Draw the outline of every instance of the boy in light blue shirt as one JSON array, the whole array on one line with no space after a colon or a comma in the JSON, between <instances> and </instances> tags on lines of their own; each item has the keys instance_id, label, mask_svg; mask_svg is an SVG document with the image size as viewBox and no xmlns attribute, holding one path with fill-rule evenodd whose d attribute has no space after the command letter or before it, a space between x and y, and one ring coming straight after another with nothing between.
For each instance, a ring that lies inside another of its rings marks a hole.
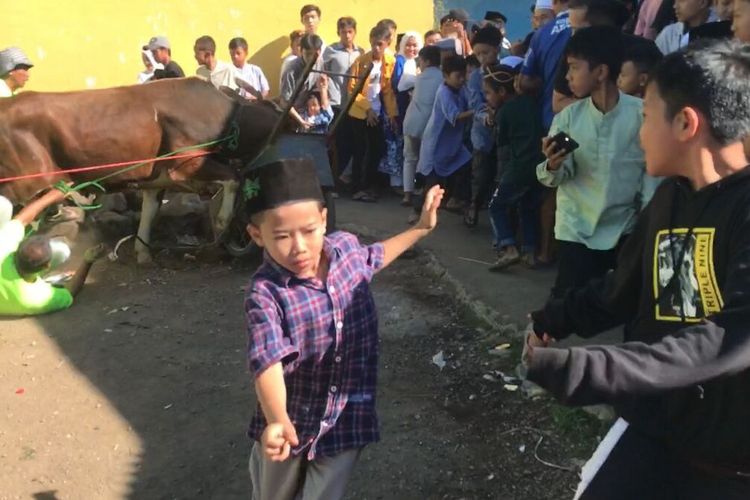
<instances>
[{"instance_id":1,"label":"boy in light blue shirt","mask_svg":"<svg viewBox=\"0 0 750 500\"><path fill-rule=\"evenodd\" d=\"M559 243L559 269L552 296L559 299L570 288L580 286L614 268L618 245L632 229L638 213L650 199L659 180L647 176L639 135L642 119L642 99L620 93L616 84L623 57L622 35L613 27L593 27L578 31L571 39L566 50L569 67L567 79L574 94L580 97L591 95L567 107L555 117L549 135L543 142L543 150L547 159L537 167L537 177L542 184L558 188L555 236ZM581 146L571 153L560 147L551 138L563 131Z\"/></svg>"}]
</instances>

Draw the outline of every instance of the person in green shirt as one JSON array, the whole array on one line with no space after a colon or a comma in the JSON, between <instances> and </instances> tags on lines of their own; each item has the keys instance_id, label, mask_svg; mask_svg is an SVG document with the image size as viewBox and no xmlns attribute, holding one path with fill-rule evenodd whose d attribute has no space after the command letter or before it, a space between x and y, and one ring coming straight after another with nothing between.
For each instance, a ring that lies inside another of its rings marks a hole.
<instances>
[{"instance_id":1,"label":"person in green shirt","mask_svg":"<svg viewBox=\"0 0 750 500\"><path fill-rule=\"evenodd\" d=\"M63 287L53 286L39 277L59 262L59 247L46 236L32 236L25 239L25 228L48 207L62 201L64 197L63 192L53 189L26 206L11 220L7 219L12 210L8 201L0 196L0 212L5 218L0 220L0 316L20 316L42 314L64 309L72 305L74 296L81 290L92 264L103 254L104 248L101 244L87 250L84 256L84 261L69 282Z\"/></svg>"},{"instance_id":2,"label":"person in green shirt","mask_svg":"<svg viewBox=\"0 0 750 500\"><path fill-rule=\"evenodd\" d=\"M536 267L535 255L538 237L539 209L543 187L537 181L535 173L536 165L544 158L541 151L541 140L544 135L539 103L532 96L516 93L515 82L519 73L517 69L504 64L488 67L483 78L483 90L488 105L494 112L495 141L497 147L507 147L508 156L503 165L502 174L489 206L490 217L498 258L489 271L499 271L519 262L530 268ZM512 208L518 213L519 229L523 239L520 253L516 244L515 231L509 215Z\"/></svg>"},{"instance_id":3,"label":"person in green shirt","mask_svg":"<svg viewBox=\"0 0 750 500\"><path fill-rule=\"evenodd\" d=\"M552 298L562 298L568 289L580 286L614 268L618 246L632 230L638 213L649 201L660 180L648 176L639 136L642 120L642 100L620 92L616 84L624 55L622 35L616 28L599 26L581 29L571 38L566 49L566 56L569 67L567 79L573 93L582 99L567 107L554 118L549 135L543 142L543 152L547 159L537 166L537 177L542 184L558 188L555 233L559 246L558 274L552 293ZM581 146L571 153L558 147L551 138L563 131Z\"/></svg>"}]
</instances>

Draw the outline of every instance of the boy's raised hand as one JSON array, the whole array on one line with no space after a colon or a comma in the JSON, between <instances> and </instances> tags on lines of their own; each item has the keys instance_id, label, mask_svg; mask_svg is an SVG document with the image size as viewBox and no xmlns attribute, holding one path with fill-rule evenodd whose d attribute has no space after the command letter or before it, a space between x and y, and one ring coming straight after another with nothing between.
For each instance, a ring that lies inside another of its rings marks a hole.
<instances>
[{"instance_id":1,"label":"boy's raised hand","mask_svg":"<svg viewBox=\"0 0 750 500\"><path fill-rule=\"evenodd\" d=\"M261 437L261 443L265 456L273 462L282 462L289 458L292 448L299 445L299 441L293 424L289 421L286 423L272 423L267 425Z\"/></svg>"},{"instance_id":2,"label":"boy's raised hand","mask_svg":"<svg viewBox=\"0 0 750 500\"><path fill-rule=\"evenodd\" d=\"M426 193L421 215L420 219L416 227L418 229L422 229L430 231L436 227L437 223L437 212L442 202L445 191L441 186L435 185Z\"/></svg>"}]
</instances>

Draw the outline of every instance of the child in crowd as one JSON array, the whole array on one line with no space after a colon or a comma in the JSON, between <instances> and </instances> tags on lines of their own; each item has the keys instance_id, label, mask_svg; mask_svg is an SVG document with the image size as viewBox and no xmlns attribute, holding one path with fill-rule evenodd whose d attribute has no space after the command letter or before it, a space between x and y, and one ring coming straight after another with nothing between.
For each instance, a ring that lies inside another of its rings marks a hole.
<instances>
[{"instance_id":1,"label":"child in crowd","mask_svg":"<svg viewBox=\"0 0 750 500\"><path fill-rule=\"evenodd\" d=\"M734 0L734 14L732 27L735 38L744 43L750 43L750 0Z\"/></svg>"},{"instance_id":2,"label":"child in crowd","mask_svg":"<svg viewBox=\"0 0 750 500\"><path fill-rule=\"evenodd\" d=\"M675 2L675 12L678 21L665 27L657 37L655 41L657 46L661 51L665 55L676 51L686 46L689 42L689 30L700 26L704 24L719 21L719 19L713 9L711 0L680 0Z\"/></svg>"},{"instance_id":3,"label":"child in crowd","mask_svg":"<svg viewBox=\"0 0 750 500\"><path fill-rule=\"evenodd\" d=\"M265 252L264 262L251 279L244 305L248 336L248 365L254 377L258 405L247 435L254 440L250 463L254 500L339 500L343 498L348 480L363 448L380 440L376 408L378 357L377 313L370 284L373 277L435 228L443 191L438 185L427 194L420 221L415 227L385 241L367 246L360 243L354 235L341 232L325 235L327 214L314 164L306 160L283 160L258 170L246 197L246 211L250 218L248 233Z\"/></svg>"},{"instance_id":4,"label":"child in crowd","mask_svg":"<svg viewBox=\"0 0 750 500\"><path fill-rule=\"evenodd\" d=\"M376 202L376 196L374 191L377 169L383 154L384 144L383 120L386 116L392 127L397 130L398 109L391 81L395 64L395 59L388 50L391 38L391 31L387 26L379 25L370 30L370 51L357 59L350 70L352 77L349 82L349 93L353 92L359 77L365 74L370 64L373 66L367 83L358 94L353 96L354 101L350 109L349 114L353 136L352 184L353 200L364 202Z\"/></svg>"},{"instance_id":5,"label":"child in crowd","mask_svg":"<svg viewBox=\"0 0 750 500\"><path fill-rule=\"evenodd\" d=\"M536 266L535 256L537 248L539 217L539 206L541 202L541 188L535 176L536 165L543 160L540 141L544 135L538 103L532 96L517 93L515 86L518 70L509 66L497 65L487 68L484 72L483 87L488 105L495 115L494 122L497 147L507 147L507 154L498 185L490 203L490 215L498 257L490 271L500 271L520 261L530 268ZM523 243L520 254L517 246L514 229L509 211L514 208L518 214Z\"/></svg>"},{"instance_id":6,"label":"child in crowd","mask_svg":"<svg viewBox=\"0 0 750 500\"><path fill-rule=\"evenodd\" d=\"M548 137L544 139L543 150L547 160L537 166L537 177L543 185L558 188L555 234L559 244L559 271L551 296L561 298L568 289L585 284L591 279L600 277L614 267L616 254L622 240L631 231L639 210L649 201L656 182L647 180L643 152L640 146L639 133L642 121L642 100L619 92L616 84L623 57L622 33L616 28L601 26L581 29L569 41L565 54L570 67L567 76L572 92L578 97L590 96L570 105L555 117ZM560 132L564 132L581 146L571 152L553 139Z\"/></svg>"},{"instance_id":7,"label":"child in crowd","mask_svg":"<svg viewBox=\"0 0 750 500\"><path fill-rule=\"evenodd\" d=\"M283 86L283 77L286 73L290 64L301 56L301 39L305 34L305 32L301 30L295 30L290 33L289 38L290 43L289 48L290 52L282 61L280 72L280 82L279 87Z\"/></svg>"},{"instance_id":8,"label":"child in crowd","mask_svg":"<svg viewBox=\"0 0 750 500\"><path fill-rule=\"evenodd\" d=\"M334 117L332 108L331 108L328 96L328 78L324 75L322 75L318 85L319 91L310 93L308 97L305 110L301 114L304 124L301 131L319 134L325 134Z\"/></svg>"},{"instance_id":9,"label":"child in crowd","mask_svg":"<svg viewBox=\"0 0 750 500\"><path fill-rule=\"evenodd\" d=\"M229 43L229 51L232 62L239 72L240 76L253 87L262 98L266 98L268 96L270 89L268 82L262 70L259 66L247 63L248 51L248 43L243 37L238 37L232 39ZM253 100L257 99L257 94L251 93L244 89L240 89L240 95L248 99Z\"/></svg>"},{"instance_id":10,"label":"child in crowd","mask_svg":"<svg viewBox=\"0 0 750 500\"><path fill-rule=\"evenodd\" d=\"M415 183L415 176L422 136L431 115L438 90L444 81L440 67L441 51L438 46L425 46L419 53L420 72L416 79L414 90L403 121L404 147L404 198L401 203L405 206L411 206Z\"/></svg>"},{"instance_id":11,"label":"child in crowd","mask_svg":"<svg viewBox=\"0 0 750 500\"><path fill-rule=\"evenodd\" d=\"M403 166L404 160L403 156L404 142L401 126L409 104L418 73L417 56L422 47L422 36L415 32L406 32L401 39L391 82L398 106L399 128L393 129L386 125L385 130L386 147L384 156L380 165L380 171L391 177L391 186L403 186L404 200L406 201L406 188L403 184Z\"/></svg>"},{"instance_id":12,"label":"child in crowd","mask_svg":"<svg viewBox=\"0 0 750 500\"><path fill-rule=\"evenodd\" d=\"M179 64L172 60L171 45L170 41L164 36L155 36L150 39L147 47L151 51L155 61L164 67L155 70L153 80L157 80L171 78L181 78L186 76Z\"/></svg>"},{"instance_id":13,"label":"child in crowd","mask_svg":"<svg viewBox=\"0 0 750 500\"><path fill-rule=\"evenodd\" d=\"M428 30L424 35L424 45L427 46L435 45L442 40L442 36L440 32L436 30Z\"/></svg>"},{"instance_id":14,"label":"child in crowd","mask_svg":"<svg viewBox=\"0 0 750 500\"><path fill-rule=\"evenodd\" d=\"M621 92L637 97L643 98L650 74L663 57L662 53L654 45L648 44L639 44L633 46L625 52L623 62L617 84Z\"/></svg>"},{"instance_id":15,"label":"child in crowd","mask_svg":"<svg viewBox=\"0 0 750 500\"><path fill-rule=\"evenodd\" d=\"M321 56L323 44L322 40L318 35L306 34L300 40L301 56L287 66L281 78L280 100L282 106L287 106L293 97L298 82L303 76L306 67L309 61L313 61L313 71L308 75L300 93L296 97L290 109L289 115L300 127L305 127L305 123L300 114L306 107L308 94L316 90L323 70L323 62Z\"/></svg>"},{"instance_id":16,"label":"child in crowd","mask_svg":"<svg viewBox=\"0 0 750 500\"><path fill-rule=\"evenodd\" d=\"M502 32L494 26L485 26L476 33L472 40L473 54L477 59L481 69L474 71L469 78L467 87L469 98L469 103L474 112L474 116L471 128L471 142L473 149L471 191L470 202L464 217L465 224L469 227L477 226L480 206L488 200L497 169L497 159L490 121L488 117L487 101L483 92L483 77L487 69L497 64L501 44L503 40Z\"/></svg>"},{"instance_id":17,"label":"child in crowd","mask_svg":"<svg viewBox=\"0 0 750 500\"><path fill-rule=\"evenodd\" d=\"M467 123L472 119L474 112L469 105L465 84L466 78L466 60L458 55L445 58L442 65L444 83L439 87L431 115L424 132L421 144L417 170L425 179L425 190L436 184L447 186L448 196L457 198L461 202L465 202L468 194L466 178L472 155L465 146L464 131ZM416 210L421 205L417 199Z\"/></svg>"},{"instance_id":18,"label":"child in crowd","mask_svg":"<svg viewBox=\"0 0 750 500\"><path fill-rule=\"evenodd\" d=\"M216 49L216 44L213 38L209 36L202 36L195 41L194 50L195 59L199 66L196 72L198 76L211 83L218 89L226 87L234 91L238 91L243 89L251 93L257 93L257 91L250 83L245 80L239 72L233 65L217 59L215 55Z\"/></svg>"}]
</instances>

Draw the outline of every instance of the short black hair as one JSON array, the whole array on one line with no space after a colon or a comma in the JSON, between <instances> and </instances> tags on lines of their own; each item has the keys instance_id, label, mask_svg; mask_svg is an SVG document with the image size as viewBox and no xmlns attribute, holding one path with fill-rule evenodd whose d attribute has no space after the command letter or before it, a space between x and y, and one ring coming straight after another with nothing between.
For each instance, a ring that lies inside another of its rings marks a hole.
<instances>
[{"instance_id":1,"label":"short black hair","mask_svg":"<svg viewBox=\"0 0 750 500\"><path fill-rule=\"evenodd\" d=\"M424 39L430 38L428 37L438 34L439 36L440 32L436 30L428 30L424 35Z\"/></svg>"},{"instance_id":2,"label":"short black hair","mask_svg":"<svg viewBox=\"0 0 750 500\"><path fill-rule=\"evenodd\" d=\"M466 58L466 66L469 67L473 67L477 68L481 66L481 65L476 55L472 54L467 57Z\"/></svg>"},{"instance_id":3,"label":"short black hair","mask_svg":"<svg viewBox=\"0 0 750 500\"><path fill-rule=\"evenodd\" d=\"M630 13L627 7L619 0L590 0L587 10L586 19L592 26L613 26L622 29L630 18Z\"/></svg>"},{"instance_id":4,"label":"short black hair","mask_svg":"<svg viewBox=\"0 0 750 500\"><path fill-rule=\"evenodd\" d=\"M234 50L238 48L244 49L246 52L248 49L248 44L246 40L244 38L240 37L236 37L236 38L231 39L229 43L229 51Z\"/></svg>"},{"instance_id":5,"label":"short black hair","mask_svg":"<svg viewBox=\"0 0 750 500\"><path fill-rule=\"evenodd\" d=\"M381 20L376 24L379 25L386 26L390 30L397 30L397 24L394 20L387 18Z\"/></svg>"},{"instance_id":6,"label":"short black hair","mask_svg":"<svg viewBox=\"0 0 750 500\"><path fill-rule=\"evenodd\" d=\"M651 74L654 68L660 63L664 56L661 51L657 48L655 44L643 42L645 43L638 43L625 50L623 59L623 63L631 61L639 73Z\"/></svg>"},{"instance_id":7,"label":"short black hair","mask_svg":"<svg viewBox=\"0 0 750 500\"><path fill-rule=\"evenodd\" d=\"M301 8L300 13L300 18L304 17L304 15L310 12L316 12L319 17L323 16L322 15L321 10L317 5L311 4L306 4Z\"/></svg>"},{"instance_id":8,"label":"short black hair","mask_svg":"<svg viewBox=\"0 0 750 500\"><path fill-rule=\"evenodd\" d=\"M306 98L305 102L306 102L313 98L317 99L320 104L322 101L321 93L317 91L311 91L313 92L309 92Z\"/></svg>"},{"instance_id":9,"label":"short black hair","mask_svg":"<svg viewBox=\"0 0 750 500\"><path fill-rule=\"evenodd\" d=\"M386 26L379 24L372 28L369 35L370 41L378 41L385 40L389 41L391 38L391 33L390 29Z\"/></svg>"},{"instance_id":10,"label":"short black hair","mask_svg":"<svg viewBox=\"0 0 750 500\"><path fill-rule=\"evenodd\" d=\"M21 276L31 276L44 270L50 264L52 257L52 251L48 237L38 236L32 236L22 241L19 245L15 253L14 258L16 269Z\"/></svg>"},{"instance_id":11,"label":"short black hair","mask_svg":"<svg viewBox=\"0 0 750 500\"><path fill-rule=\"evenodd\" d=\"M656 87L661 98L666 104L667 119L671 120L685 107L693 108L702 114L708 122L712 137L724 146L750 136L750 45L734 40L701 40L686 50L670 54L656 67L650 80Z\"/></svg>"},{"instance_id":12,"label":"short black hair","mask_svg":"<svg viewBox=\"0 0 750 500\"><path fill-rule=\"evenodd\" d=\"M312 34L305 34L301 39L301 46L302 50L321 50L323 45L323 41L318 35Z\"/></svg>"},{"instance_id":13,"label":"short black hair","mask_svg":"<svg viewBox=\"0 0 750 500\"><path fill-rule=\"evenodd\" d=\"M485 83L496 92L502 89L511 94L515 93L515 88L514 84L516 75L518 75L518 69L506 65L496 64L483 70L483 82Z\"/></svg>"},{"instance_id":14,"label":"short black hair","mask_svg":"<svg viewBox=\"0 0 750 500\"><path fill-rule=\"evenodd\" d=\"M216 50L216 44L214 39L211 36L205 35L198 38L195 42L194 47L199 50L204 50L215 54Z\"/></svg>"},{"instance_id":15,"label":"short black hair","mask_svg":"<svg viewBox=\"0 0 750 500\"><path fill-rule=\"evenodd\" d=\"M456 55L452 55L445 58L442 62L442 70L445 75L448 75L454 72L460 72L465 73L467 65L466 61L463 57Z\"/></svg>"},{"instance_id":16,"label":"short black hair","mask_svg":"<svg viewBox=\"0 0 750 500\"><path fill-rule=\"evenodd\" d=\"M289 34L290 45L293 45L296 40L300 40L305 34L305 32L301 30L294 30Z\"/></svg>"},{"instance_id":17,"label":"short black hair","mask_svg":"<svg viewBox=\"0 0 750 500\"><path fill-rule=\"evenodd\" d=\"M609 70L609 78L612 82L616 82L622 65L624 49L622 33L616 28L609 26L594 26L578 30L569 40L565 53L566 57L572 57L586 61L591 69L600 65L606 65Z\"/></svg>"},{"instance_id":18,"label":"short black hair","mask_svg":"<svg viewBox=\"0 0 750 500\"><path fill-rule=\"evenodd\" d=\"M488 25L478 30L474 35L471 41L472 45L481 44L489 45L495 47L499 47L503 40L503 36L500 30L494 26Z\"/></svg>"},{"instance_id":19,"label":"short black hair","mask_svg":"<svg viewBox=\"0 0 750 500\"><path fill-rule=\"evenodd\" d=\"M420 60L424 61L428 66L435 67L439 67L441 58L441 51L439 47L433 45L423 47L419 52L418 56Z\"/></svg>"},{"instance_id":20,"label":"short black hair","mask_svg":"<svg viewBox=\"0 0 750 500\"><path fill-rule=\"evenodd\" d=\"M350 28L356 31L357 27L357 23L355 18L346 16L348 17L342 17L338 19L337 24L337 31L344 29Z\"/></svg>"}]
</instances>

